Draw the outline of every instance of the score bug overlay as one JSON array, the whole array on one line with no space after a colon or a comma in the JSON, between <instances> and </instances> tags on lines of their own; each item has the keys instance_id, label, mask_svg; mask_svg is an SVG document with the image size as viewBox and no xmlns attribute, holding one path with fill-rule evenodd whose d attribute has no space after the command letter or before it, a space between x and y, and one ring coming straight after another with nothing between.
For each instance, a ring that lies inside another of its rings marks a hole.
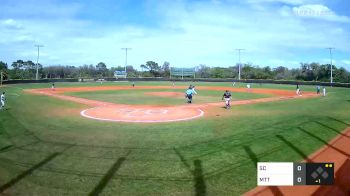
<instances>
[{"instance_id":1,"label":"score bug overlay","mask_svg":"<svg viewBox=\"0 0 350 196\"><path fill-rule=\"evenodd\" d=\"M258 162L257 167L257 182L258 186L283 186L306 185L334 185L334 163L304 163L282 162Z\"/></svg>"}]
</instances>

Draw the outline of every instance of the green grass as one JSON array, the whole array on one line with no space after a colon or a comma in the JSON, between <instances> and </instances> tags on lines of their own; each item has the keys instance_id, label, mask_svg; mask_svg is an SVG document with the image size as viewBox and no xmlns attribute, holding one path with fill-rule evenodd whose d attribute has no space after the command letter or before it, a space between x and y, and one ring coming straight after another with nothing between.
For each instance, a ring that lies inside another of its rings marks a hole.
<instances>
[{"instance_id":1,"label":"green grass","mask_svg":"<svg viewBox=\"0 0 350 196\"><path fill-rule=\"evenodd\" d=\"M211 114L197 120L172 123L150 124L133 124L95 121L81 117L78 113L87 106L72 102L60 100L55 98L24 93L21 89L50 87L50 84L29 84L25 85L11 85L1 89L7 91L8 110L0 112L0 189L11 195L85 195L91 193L100 193L104 195L191 195L204 192L208 195L239 195L256 186L256 161L285 161L292 162L302 160L334 137L350 123L350 90L342 88L328 88L329 93L327 97L291 100L275 102L236 106L231 111L216 107L210 110ZM95 99L111 96L104 101L127 103L131 101L126 95L127 91L114 92L102 91L93 94L100 95L95 98L89 93L79 93L79 96ZM57 83L56 87L83 86L100 86L100 83ZM215 90L199 92L205 101L216 98ZM296 86L282 85L262 85L262 88L288 89L294 90ZM195 83L196 86L230 86L230 83ZM170 82L143 82L135 85L170 85ZM237 94L238 99L251 98L245 94ZM184 101L173 98L168 101L176 104ZM130 85L130 83L111 83L102 85ZM306 91L314 91L314 87L301 87ZM135 92L135 96L143 96L143 91ZM143 104L154 103L145 98ZM177 85L189 85L189 83L177 83ZM261 86L253 84L253 89Z\"/></svg>"},{"instance_id":2,"label":"green grass","mask_svg":"<svg viewBox=\"0 0 350 196\"><path fill-rule=\"evenodd\" d=\"M110 90L106 91L84 92L77 92L65 93L68 95L94 100L109 102L114 103L126 104L137 105L177 105L186 104L186 100L184 97L184 90L176 89L158 89L154 90L150 89L144 90L134 90L136 89L128 90ZM197 90L198 94L193 97L193 103L204 103L217 102L221 101L221 98L223 93L222 91L202 90ZM240 100L255 99L260 98L269 97L269 95L258 94L238 92L233 92L233 100ZM150 92L176 92L181 94L179 96L169 97L165 97L149 95Z\"/></svg>"}]
</instances>

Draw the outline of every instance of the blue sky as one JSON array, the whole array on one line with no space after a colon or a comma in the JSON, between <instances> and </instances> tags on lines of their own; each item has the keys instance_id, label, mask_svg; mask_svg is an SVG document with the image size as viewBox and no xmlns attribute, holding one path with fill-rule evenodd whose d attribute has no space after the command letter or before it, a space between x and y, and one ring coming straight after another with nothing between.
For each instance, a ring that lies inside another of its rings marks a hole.
<instances>
[{"instance_id":1,"label":"blue sky","mask_svg":"<svg viewBox=\"0 0 350 196\"><path fill-rule=\"evenodd\" d=\"M196 0L189 1L181 0L148 0L142 1L128 0L1 0L0 7L0 59L10 64L17 59L30 60L36 61L36 51L35 44L42 44L40 62L45 65L71 65L96 64L104 61L109 67L125 64L125 54L120 48L127 47L132 48L128 55L128 64L132 65L137 68L146 61L153 60L162 65L164 61L170 62L171 66L184 67L191 67L203 64L210 66L231 66L237 63L238 59L236 48L246 48L242 53L242 62L256 65L276 67L281 65L289 67L299 67L299 62L314 62L329 63L329 53L325 48L334 46L334 61L337 66L342 66L350 70L350 1L346 0Z\"/></svg>"}]
</instances>

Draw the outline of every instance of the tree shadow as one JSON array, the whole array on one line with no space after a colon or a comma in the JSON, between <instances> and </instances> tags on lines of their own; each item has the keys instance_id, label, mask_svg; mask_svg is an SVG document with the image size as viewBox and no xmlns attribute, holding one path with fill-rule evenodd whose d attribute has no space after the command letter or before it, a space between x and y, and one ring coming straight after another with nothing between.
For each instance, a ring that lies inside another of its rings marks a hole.
<instances>
[{"instance_id":1,"label":"tree shadow","mask_svg":"<svg viewBox=\"0 0 350 196\"><path fill-rule=\"evenodd\" d=\"M11 187L24 178L29 175L33 173L33 171L34 171L41 167L56 157L62 153L60 153L57 152L52 154L40 162L29 169L20 174L19 175L8 182L0 187L0 193L1 193L7 189Z\"/></svg>"},{"instance_id":2,"label":"tree shadow","mask_svg":"<svg viewBox=\"0 0 350 196\"><path fill-rule=\"evenodd\" d=\"M349 154L346 152L342 150L337 148L330 144L326 141L310 132L300 127L298 127L299 130L309 135L319 141L331 148L344 155L348 157L350 157L350 154Z\"/></svg>"},{"instance_id":3,"label":"tree shadow","mask_svg":"<svg viewBox=\"0 0 350 196\"><path fill-rule=\"evenodd\" d=\"M126 159L126 158L130 153L132 151L129 151L126 155L125 157L120 157L111 167L107 172L96 186L89 194L91 196L95 196L100 194L106 186L111 179L112 179L115 174L120 168L123 163Z\"/></svg>"},{"instance_id":4,"label":"tree shadow","mask_svg":"<svg viewBox=\"0 0 350 196\"><path fill-rule=\"evenodd\" d=\"M243 146L244 149L252 161L254 165L254 168L257 169L257 164L259 161L258 157L257 156L252 150L249 146ZM283 194L277 186L268 186L268 187L273 194L273 195L278 196L283 196Z\"/></svg>"},{"instance_id":5,"label":"tree shadow","mask_svg":"<svg viewBox=\"0 0 350 196\"><path fill-rule=\"evenodd\" d=\"M190 172L193 176L194 185L195 191L195 195L198 196L205 196L206 194L206 183L204 177L202 165L202 161L197 159L193 161L194 166L194 170L192 171L190 166L187 162L183 155L175 148L174 149L175 153L177 154L181 161L184 165Z\"/></svg>"},{"instance_id":6,"label":"tree shadow","mask_svg":"<svg viewBox=\"0 0 350 196\"><path fill-rule=\"evenodd\" d=\"M291 148L305 160L308 162L312 162L312 160L308 158L307 154L306 154L292 143L287 140L282 136L280 135L276 135L276 137L286 144Z\"/></svg>"}]
</instances>

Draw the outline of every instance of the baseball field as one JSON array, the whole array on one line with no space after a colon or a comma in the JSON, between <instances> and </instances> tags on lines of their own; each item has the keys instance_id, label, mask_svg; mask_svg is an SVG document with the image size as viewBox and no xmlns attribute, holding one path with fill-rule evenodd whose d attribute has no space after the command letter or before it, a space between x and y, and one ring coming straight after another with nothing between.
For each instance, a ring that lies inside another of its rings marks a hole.
<instances>
[{"instance_id":1,"label":"baseball field","mask_svg":"<svg viewBox=\"0 0 350 196\"><path fill-rule=\"evenodd\" d=\"M326 97L316 95L316 86L301 86L302 96L295 96L295 85L252 84L252 89L245 88L245 84L238 83L233 87L231 83L194 82L198 94L194 96L192 104L187 104L183 94L191 82L176 82L174 86L171 82L135 82L135 88L128 82L99 82L97 83L56 83L55 89L51 89L51 84L28 84L8 85L1 88L6 94L6 110L0 110L0 195L177 195L241 195L256 187L256 165L258 161L297 162L305 160L311 155L345 130L350 125L350 90L343 88L328 88ZM232 109L225 109L221 99L225 90L230 90L232 94Z\"/></svg>"}]
</instances>

